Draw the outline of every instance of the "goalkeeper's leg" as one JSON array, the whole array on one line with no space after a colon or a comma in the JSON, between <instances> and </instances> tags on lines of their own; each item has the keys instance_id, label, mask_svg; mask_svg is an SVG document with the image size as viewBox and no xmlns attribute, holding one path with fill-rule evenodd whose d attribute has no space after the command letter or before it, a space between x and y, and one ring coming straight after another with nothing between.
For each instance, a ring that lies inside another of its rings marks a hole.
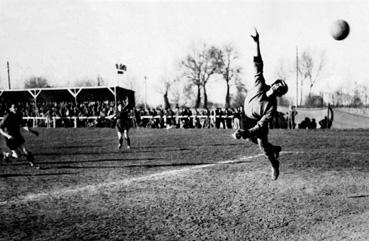
<instances>
[{"instance_id":1,"label":"goalkeeper's leg","mask_svg":"<svg viewBox=\"0 0 369 241\"><path fill-rule=\"evenodd\" d=\"M277 154L279 158L279 152L281 151L281 147L274 146L268 142L267 136L261 138L257 138L257 140L259 147L263 152L270 162L272 166L272 169L271 174L272 180L277 180L279 176L279 166L280 164L277 158Z\"/></svg>"}]
</instances>

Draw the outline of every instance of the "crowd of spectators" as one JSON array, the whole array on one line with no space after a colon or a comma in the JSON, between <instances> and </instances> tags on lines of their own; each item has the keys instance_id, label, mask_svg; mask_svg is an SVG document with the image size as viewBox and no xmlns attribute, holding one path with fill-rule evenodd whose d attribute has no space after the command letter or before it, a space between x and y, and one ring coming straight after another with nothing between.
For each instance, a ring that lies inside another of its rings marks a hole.
<instances>
[{"instance_id":1,"label":"crowd of spectators","mask_svg":"<svg viewBox=\"0 0 369 241\"><path fill-rule=\"evenodd\" d=\"M34 102L18 103L19 108L22 112L22 115L28 119L28 124L44 127L114 127L114 120L106 117L113 115L115 111L115 105L114 101L96 101L90 102L86 101L81 103L69 102L38 102L36 107ZM238 108L217 108L209 109L205 108L199 109L177 106L173 109L165 109L160 106L159 107L145 109L142 107L136 109L136 107L131 108L130 117L132 121L132 127L153 128L213 128L236 129L241 127L242 107ZM270 128L284 128L315 129L317 125L314 119L305 118L305 120L295 126L294 117L292 127L290 123L291 118L291 114L278 112L274 117L270 123ZM0 102L0 117L5 115L9 106L4 102ZM328 128L333 124L325 119L319 122L322 128ZM34 117L40 117L35 119Z\"/></svg>"},{"instance_id":2,"label":"crowd of spectators","mask_svg":"<svg viewBox=\"0 0 369 241\"><path fill-rule=\"evenodd\" d=\"M69 127L74 125L72 118L76 117L78 121L78 126L87 126L104 125L108 123L100 123L107 116L114 114L114 102L110 101L95 101L93 102L84 102L80 103L70 102L49 102L37 103L37 107L34 103L24 102L26 103L18 103L19 108L21 111L23 116L30 119L34 117L42 117L37 121L37 125L42 126L51 127L53 119L55 116L57 126ZM4 116L9 106L5 103L0 103L0 116Z\"/></svg>"},{"instance_id":3,"label":"crowd of spectators","mask_svg":"<svg viewBox=\"0 0 369 241\"><path fill-rule=\"evenodd\" d=\"M115 106L114 101L94 101L92 102L83 102L79 103L71 102L38 102L36 107L34 103L18 103L19 108L22 112L23 117L29 119L29 123L36 121L31 118L37 117L36 126L54 127L71 127L75 126L75 120L78 127L111 127L115 125L112 120L105 118L114 114ZM177 107L173 109L165 109L160 106L159 107L146 109L133 107L131 111L132 127L157 128L231 128L239 126L241 116L240 110L232 108L199 109L195 109L187 107ZM8 106L6 102L0 102L0 117L4 116L7 112Z\"/></svg>"},{"instance_id":4,"label":"crowd of spectators","mask_svg":"<svg viewBox=\"0 0 369 241\"><path fill-rule=\"evenodd\" d=\"M241 109L229 108L220 108L210 109L206 108L202 109L192 109L188 107L177 107L174 109L165 109L158 107L160 108L153 108L146 110L142 108L137 110L133 109L134 119L135 119L138 127L157 128L222 128L227 129L240 127L239 126L242 111Z\"/></svg>"}]
</instances>

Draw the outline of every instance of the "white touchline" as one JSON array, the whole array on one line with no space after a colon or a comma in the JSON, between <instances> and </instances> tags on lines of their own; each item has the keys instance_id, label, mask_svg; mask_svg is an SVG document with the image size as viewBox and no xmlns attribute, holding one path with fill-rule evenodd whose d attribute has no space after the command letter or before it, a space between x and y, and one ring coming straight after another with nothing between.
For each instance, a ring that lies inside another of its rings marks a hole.
<instances>
[{"instance_id":1,"label":"white touchline","mask_svg":"<svg viewBox=\"0 0 369 241\"><path fill-rule=\"evenodd\" d=\"M156 173L145 176L137 177L115 181L78 187L72 188L66 188L55 191L50 192L38 193L29 194L20 198L15 200L11 200L0 202L0 205L24 203L30 201L35 201L40 200L44 198L51 197L58 197L70 194L72 195L83 191L94 192L101 188L116 186L128 185L133 182L137 182L158 179L163 177L170 176L181 173L189 171L194 169L198 169L210 167L222 164L229 164L247 160L252 159L263 156L263 154L257 154L257 155L242 157L238 159L216 162L216 163L200 165L179 169L160 172L161 173ZM283 151L280 153L289 154L298 154L303 152L295 151Z\"/></svg>"}]
</instances>

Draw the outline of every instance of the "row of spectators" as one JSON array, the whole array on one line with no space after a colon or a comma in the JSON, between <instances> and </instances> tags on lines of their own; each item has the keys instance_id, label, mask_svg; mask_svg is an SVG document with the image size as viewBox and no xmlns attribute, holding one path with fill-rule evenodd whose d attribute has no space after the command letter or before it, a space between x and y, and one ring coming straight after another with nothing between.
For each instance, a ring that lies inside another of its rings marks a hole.
<instances>
[{"instance_id":1,"label":"row of spectators","mask_svg":"<svg viewBox=\"0 0 369 241\"><path fill-rule=\"evenodd\" d=\"M28 103L30 102L22 103L18 103L19 107L24 117L61 117L68 117L77 116L75 117L105 116L114 113L114 102L110 101L105 102L99 101L94 102L86 102L80 103L68 102L64 102L56 103L58 102L50 103L37 103L37 108L35 107L35 103ZM5 103L0 103L0 116L4 115L9 106Z\"/></svg>"},{"instance_id":2,"label":"row of spectators","mask_svg":"<svg viewBox=\"0 0 369 241\"><path fill-rule=\"evenodd\" d=\"M132 127L157 128L220 128L235 129L240 127L242 112L242 107L238 108L195 109L186 107L177 107L173 109L165 109L160 107L147 109L133 107L130 114L132 122ZM30 124L35 124L38 126L53 127L71 127L75 126L82 127L90 126L103 127L113 127L114 123L105 117L114 115L115 105L113 101L97 101L93 102L73 103L75 102L46 103L37 103L37 109L34 103L18 103L19 107L24 117L43 117L35 123L32 122L35 120L29 120ZM290 114L278 112L270 124L270 128L287 128ZM298 125L298 128L316 128L315 119L308 123L306 119ZM6 103L0 101L0 117L5 115L8 108ZM292 128L296 128L294 124Z\"/></svg>"},{"instance_id":3,"label":"row of spectators","mask_svg":"<svg viewBox=\"0 0 369 241\"><path fill-rule=\"evenodd\" d=\"M192 128L232 128L233 124L233 119L240 115L238 110L231 108L223 109L219 108L210 110L208 109L192 109L187 107L171 109L164 109L161 107L146 109L141 108L137 109L134 106L131 111L132 127L162 128L167 127ZM55 126L60 126L67 127L74 126L75 116L78 120L78 126L94 126L101 127L112 126L114 123L105 118L114 114L115 106L114 102L110 101L95 101L91 102L76 103L72 102L49 103L37 103L37 108L34 103L18 103L19 108L22 112L23 117L41 117L47 121L41 120L37 121L37 125L51 127L53 119L57 119ZM0 117L5 115L9 106L4 102L0 102ZM216 119L214 116L218 116Z\"/></svg>"}]
</instances>

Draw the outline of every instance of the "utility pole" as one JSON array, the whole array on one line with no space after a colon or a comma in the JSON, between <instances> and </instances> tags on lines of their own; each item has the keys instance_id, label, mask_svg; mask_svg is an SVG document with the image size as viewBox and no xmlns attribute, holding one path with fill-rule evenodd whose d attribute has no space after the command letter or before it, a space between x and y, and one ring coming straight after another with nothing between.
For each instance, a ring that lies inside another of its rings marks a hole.
<instances>
[{"instance_id":1,"label":"utility pole","mask_svg":"<svg viewBox=\"0 0 369 241\"><path fill-rule=\"evenodd\" d=\"M298 104L298 79L299 73L297 72L299 72L298 68L299 70L298 64L299 66L298 59L298 48L296 45L296 96L295 103L297 108Z\"/></svg>"},{"instance_id":2,"label":"utility pole","mask_svg":"<svg viewBox=\"0 0 369 241\"><path fill-rule=\"evenodd\" d=\"M145 83L145 95L144 106L145 111L146 109L147 105L146 107L147 97L147 76L144 76L145 81L144 85Z\"/></svg>"},{"instance_id":3,"label":"utility pole","mask_svg":"<svg viewBox=\"0 0 369 241\"><path fill-rule=\"evenodd\" d=\"M10 71L9 60L8 62L7 60L7 66L8 80L8 88L11 89L10 73Z\"/></svg>"}]
</instances>

